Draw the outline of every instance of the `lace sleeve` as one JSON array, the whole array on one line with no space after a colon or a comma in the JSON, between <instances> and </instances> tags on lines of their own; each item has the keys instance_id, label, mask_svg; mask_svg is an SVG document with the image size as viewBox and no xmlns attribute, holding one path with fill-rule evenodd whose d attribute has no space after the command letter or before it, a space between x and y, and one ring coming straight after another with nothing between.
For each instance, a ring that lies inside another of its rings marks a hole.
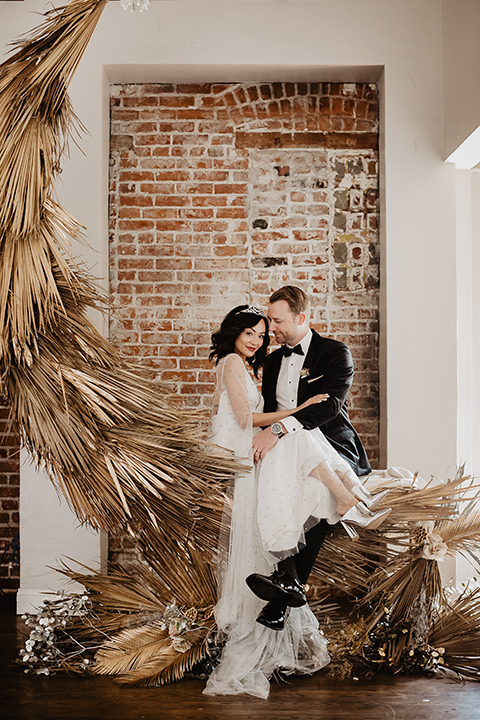
<instances>
[{"instance_id":1,"label":"lace sleeve","mask_svg":"<svg viewBox=\"0 0 480 720\"><path fill-rule=\"evenodd\" d=\"M236 422L241 430L251 427L252 421L247 392L246 381L246 373L241 358L237 355L232 354L227 356L223 362L221 383L227 394L230 405Z\"/></svg>"}]
</instances>

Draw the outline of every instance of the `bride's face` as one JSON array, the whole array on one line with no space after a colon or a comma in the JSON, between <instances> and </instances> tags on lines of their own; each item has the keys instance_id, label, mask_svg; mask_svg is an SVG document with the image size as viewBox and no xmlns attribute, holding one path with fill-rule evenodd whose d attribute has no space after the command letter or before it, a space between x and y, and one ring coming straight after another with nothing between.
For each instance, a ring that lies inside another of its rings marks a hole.
<instances>
[{"instance_id":1,"label":"bride's face","mask_svg":"<svg viewBox=\"0 0 480 720\"><path fill-rule=\"evenodd\" d=\"M244 361L247 357L252 357L258 348L263 344L266 332L265 320L260 320L257 325L252 328L245 328L236 339L234 348L235 352L241 356Z\"/></svg>"}]
</instances>

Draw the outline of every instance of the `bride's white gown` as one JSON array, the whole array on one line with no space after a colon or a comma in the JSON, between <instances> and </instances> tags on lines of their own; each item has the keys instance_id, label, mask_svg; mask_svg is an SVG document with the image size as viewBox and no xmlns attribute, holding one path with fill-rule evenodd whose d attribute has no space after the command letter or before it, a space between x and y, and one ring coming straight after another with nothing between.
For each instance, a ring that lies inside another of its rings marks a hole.
<instances>
[{"instance_id":1,"label":"bride's white gown","mask_svg":"<svg viewBox=\"0 0 480 720\"><path fill-rule=\"evenodd\" d=\"M269 574L276 568L276 559L286 557L302 547L305 531L323 517L332 523L338 521L335 499L321 481L309 474L321 462L326 459L333 468L344 469L346 464L329 444L319 430L303 431L283 437L255 469L252 457L252 412L262 412L262 399L241 358L232 353L217 363L217 381L212 422L212 441L234 452L237 457L246 459L247 470L234 481L229 537L224 548L219 547L219 599L215 611L216 623L227 639L219 664L208 680L204 693L209 695L246 693L262 698L268 697L270 676L278 667L289 673L313 673L329 663L325 640L319 629L317 620L308 606L290 609L283 632L272 630L257 623L256 618L265 603L254 595L245 584L245 577L254 572Z\"/></svg>"}]
</instances>

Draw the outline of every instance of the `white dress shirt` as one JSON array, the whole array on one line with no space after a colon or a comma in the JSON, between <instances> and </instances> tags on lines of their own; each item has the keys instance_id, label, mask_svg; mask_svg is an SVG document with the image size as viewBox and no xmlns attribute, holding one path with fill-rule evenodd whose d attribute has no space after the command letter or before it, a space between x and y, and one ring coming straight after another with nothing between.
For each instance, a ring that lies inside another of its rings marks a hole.
<instances>
[{"instance_id":1,"label":"white dress shirt","mask_svg":"<svg viewBox=\"0 0 480 720\"><path fill-rule=\"evenodd\" d=\"M283 410L292 409L297 407L297 398L300 374L312 337L312 332L310 328L299 344L303 351L303 355L293 353L288 357L283 357L282 359L276 387L276 394L277 410ZM303 428L303 426L294 416L290 416L281 421L288 433L293 433Z\"/></svg>"}]
</instances>

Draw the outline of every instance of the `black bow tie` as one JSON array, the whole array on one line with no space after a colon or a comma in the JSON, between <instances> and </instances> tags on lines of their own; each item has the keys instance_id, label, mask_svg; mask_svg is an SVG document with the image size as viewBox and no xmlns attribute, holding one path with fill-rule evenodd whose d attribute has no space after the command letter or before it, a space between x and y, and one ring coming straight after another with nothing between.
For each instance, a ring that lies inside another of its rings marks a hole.
<instances>
[{"instance_id":1,"label":"black bow tie","mask_svg":"<svg viewBox=\"0 0 480 720\"><path fill-rule=\"evenodd\" d=\"M287 346L283 346L283 353L284 357L290 357L293 353L304 356L304 352L300 344L298 344L292 348Z\"/></svg>"}]
</instances>

